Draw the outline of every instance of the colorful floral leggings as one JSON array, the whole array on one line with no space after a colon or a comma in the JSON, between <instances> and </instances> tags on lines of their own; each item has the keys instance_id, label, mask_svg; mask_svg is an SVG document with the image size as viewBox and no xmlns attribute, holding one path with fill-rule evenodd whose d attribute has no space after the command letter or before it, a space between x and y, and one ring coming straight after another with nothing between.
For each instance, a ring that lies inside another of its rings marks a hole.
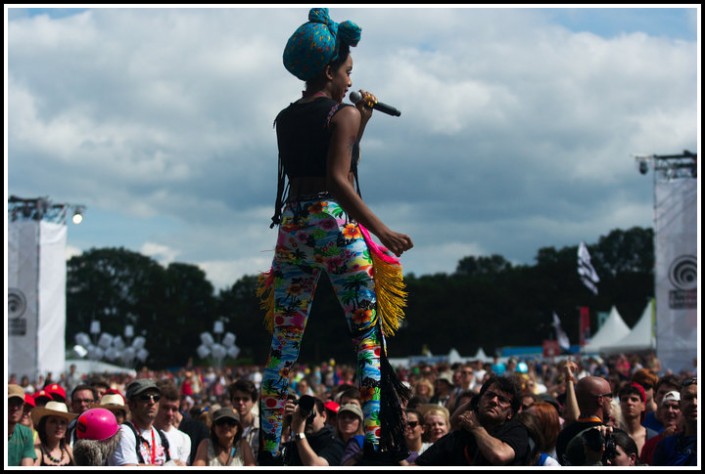
<instances>
[{"instance_id":1,"label":"colorful floral leggings","mask_svg":"<svg viewBox=\"0 0 705 474\"><path fill-rule=\"evenodd\" d=\"M271 350L263 375L260 406L261 414L262 450L278 455L290 370L297 360L312 301L321 272L326 272L330 279L338 300L341 304L357 355L357 375L363 406L365 439L374 446L378 446L380 430L379 412L380 408L380 355L382 336L377 319L372 263L367 245L356 223L350 222L342 208L332 199L319 198L288 204L283 213L272 267L274 299L274 326Z\"/></svg>"}]
</instances>

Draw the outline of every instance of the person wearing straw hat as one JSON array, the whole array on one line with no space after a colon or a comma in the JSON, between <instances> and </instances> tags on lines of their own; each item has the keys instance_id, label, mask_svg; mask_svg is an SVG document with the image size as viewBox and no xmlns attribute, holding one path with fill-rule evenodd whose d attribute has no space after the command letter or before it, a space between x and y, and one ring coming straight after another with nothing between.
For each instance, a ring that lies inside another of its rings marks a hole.
<instances>
[{"instance_id":1,"label":"person wearing straw hat","mask_svg":"<svg viewBox=\"0 0 705 474\"><path fill-rule=\"evenodd\" d=\"M36 458L34 466L68 466L75 465L71 447L67 441L67 425L78 415L68 411L66 403L55 401L49 401L45 406L33 408L32 417L41 443L35 449Z\"/></svg>"},{"instance_id":2,"label":"person wearing straw hat","mask_svg":"<svg viewBox=\"0 0 705 474\"><path fill-rule=\"evenodd\" d=\"M8 396L7 403L8 425L7 462L8 466L33 466L36 458L32 431L28 427L21 424L20 422L23 416L23 410L25 403L25 394L24 390L20 385L14 384L8 384Z\"/></svg>"},{"instance_id":3,"label":"person wearing straw hat","mask_svg":"<svg viewBox=\"0 0 705 474\"><path fill-rule=\"evenodd\" d=\"M408 397L387 359L385 338L393 335L401 320L406 300L400 262L395 258L414 246L409 235L391 230L363 201L357 177L360 141L376 100L373 94L363 91L356 106L341 102L352 85L351 76L353 64L350 48L358 45L362 29L352 21L336 22L331 19L327 8L311 8L305 23L289 38L283 53L283 62L286 69L306 85L302 96L279 113L275 120L279 157L277 193L271 227L278 226L278 237L270 270L261 275L257 292L262 301L266 325L272 332L271 346L261 385L260 409L262 441L260 445L260 464L278 463L290 369L298 359L301 343L317 285L322 274L327 274L344 312L359 362L358 381L361 387L366 451L374 458L376 453L406 450L402 414L397 397ZM371 239L370 232L381 241L381 247ZM406 452L391 457L406 458Z\"/></svg>"},{"instance_id":4,"label":"person wearing straw hat","mask_svg":"<svg viewBox=\"0 0 705 474\"><path fill-rule=\"evenodd\" d=\"M102 396L99 402L98 407L110 410L116 418L118 424L122 424L127 420L127 416L129 412L129 408L125 403L124 397L118 393L107 393Z\"/></svg>"}]
</instances>

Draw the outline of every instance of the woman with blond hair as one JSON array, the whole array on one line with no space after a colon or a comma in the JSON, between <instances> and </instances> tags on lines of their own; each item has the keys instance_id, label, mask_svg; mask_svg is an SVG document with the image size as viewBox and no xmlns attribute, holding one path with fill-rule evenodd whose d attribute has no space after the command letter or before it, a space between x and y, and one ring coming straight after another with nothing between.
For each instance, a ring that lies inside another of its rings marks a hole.
<instances>
[{"instance_id":1,"label":"woman with blond hair","mask_svg":"<svg viewBox=\"0 0 705 474\"><path fill-rule=\"evenodd\" d=\"M424 377L420 379L413 385L412 392L412 396L417 398L419 403L429 403L434 394L434 387L432 382L428 379Z\"/></svg>"},{"instance_id":2,"label":"woman with blond hair","mask_svg":"<svg viewBox=\"0 0 705 474\"><path fill-rule=\"evenodd\" d=\"M448 409L444 407L434 405L424 410L423 414L425 429L425 442L433 443L450 432L450 414Z\"/></svg>"}]
</instances>

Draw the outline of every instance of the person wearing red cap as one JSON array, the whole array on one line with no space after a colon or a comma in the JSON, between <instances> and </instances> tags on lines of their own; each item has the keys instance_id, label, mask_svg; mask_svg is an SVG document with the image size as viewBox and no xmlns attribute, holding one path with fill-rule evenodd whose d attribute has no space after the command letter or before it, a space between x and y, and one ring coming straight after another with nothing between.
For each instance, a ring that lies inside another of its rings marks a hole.
<instances>
[{"instance_id":1,"label":"person wearing red cap","mask_svg":"<svg viewBox=\"0 0 705 474\"><path fill-rule=\"evenodd\" d=\"M34 423L31 416L32 410L36 407L36 403L33 396L27 393L26 392L24 398L25 402L23 408L23 415L19 423L27 427L32 431L33 435L34 445L38 444L38 434L35 428Z\"/></svg>"},{"instance_id":2,"label":"person wearing red cap","mask_svg":"<svg viewBox=\"0 0 705 474\"><path fill-rule=\"evenodd\" d=\"M654 412L658 409L657 402L654 398L655 392L655 387L659 380L659 376L649 369L643 368L635 371L631 378L631 382L635 382L641 385L644 389L646 398L645 409L648 412Z\"/></svg>"},{"instance_id":3,"label":"person wearing red cap","mask_svg":"<svg viewBox=\"0 0 705 474\"><path fill-rule=\"evenodd\" d=\"M337 426L337 416L339 409L341 405L333 400L329 400L324 403L324 408L327 414L326 423L334 428Z\"/></svg>"},{"instance_id":4,"label":"person wearing red cap","mask_svg":"<svg viewBox=\"0 0 705 474\"><path fill-rule=\"evenodd\" d=\"M34 393L34 398L36 406L39 407L45 406L48 401L53 401L53 399L46 389L42 389Z\"/></svg>"},{"instance_id":5,"label":"person wearing red cap","mask_svg":"<svg viewBox=\"0 0 705 474\"><path fill-rule=\"evenodd\" d=\"M622 416L619 427L623 429L635 441L638 451L640 455L645 442L649 439L659 435L656 431L646 427L641 424L646 410L646 393L644 387L638 383L634 382L628 382L620 389L618 394Z\"/></svg>"},{"instance_id":6,"label":"person wearing red cap","mask_svg":"<svg viewBox=\"0 0 705 474\"><path fill-rule=\"evenodd\" d=\"M46 392L52 397L52 400L64 403L67 401L65 389L61 385L54 383L45 387Z\"/></svg>"}]
</instances>

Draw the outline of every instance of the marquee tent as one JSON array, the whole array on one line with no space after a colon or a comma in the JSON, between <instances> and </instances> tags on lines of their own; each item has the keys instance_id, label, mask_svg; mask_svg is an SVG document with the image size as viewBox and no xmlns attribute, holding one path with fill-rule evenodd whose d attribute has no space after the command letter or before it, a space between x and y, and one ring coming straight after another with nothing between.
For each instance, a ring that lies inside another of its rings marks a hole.
<instances>
[{"instance_id":1,"label":"marquee tent","mask_svg":"<svg viewBox=\"0 0 705 474\"><path fill-rule=\"evenodd\" d=\"M615 343L626 337L630 333L630 329L619 314L615 306L613 306L607 319L591 339L589 343L582 347L581 352L586 353L597 353L602 352L603 347L606 348L610 347Z\"/></svg>"},{"instance_id":2,"label":"marquee tent","mask_svg":"<svg viewBox=\"0 0 705 474\"><path fill-rule=\"evenodd\" d=\"M136 377L137 373L135 369L120 366L101 361L97 361L82 359L67 359L65 360L67 372L71 365L76 365L76 372L79 376L91 374L126 374L132 377Z\"/></svg>"},{"instance_id":3,"label":"marquee tent","mask_svg":"<svg viewBox=\"0 0 705 474\"><path fill-rule=\"evenodd\" d=\"M638 352L652 350L656 349L654 325L655 315L655 300L651 300L647 305L639 320L628 334L621 339L611 344L604 345L600 348L600 352L607 354L625 352Z\"/></svg>"}]
</instances>

